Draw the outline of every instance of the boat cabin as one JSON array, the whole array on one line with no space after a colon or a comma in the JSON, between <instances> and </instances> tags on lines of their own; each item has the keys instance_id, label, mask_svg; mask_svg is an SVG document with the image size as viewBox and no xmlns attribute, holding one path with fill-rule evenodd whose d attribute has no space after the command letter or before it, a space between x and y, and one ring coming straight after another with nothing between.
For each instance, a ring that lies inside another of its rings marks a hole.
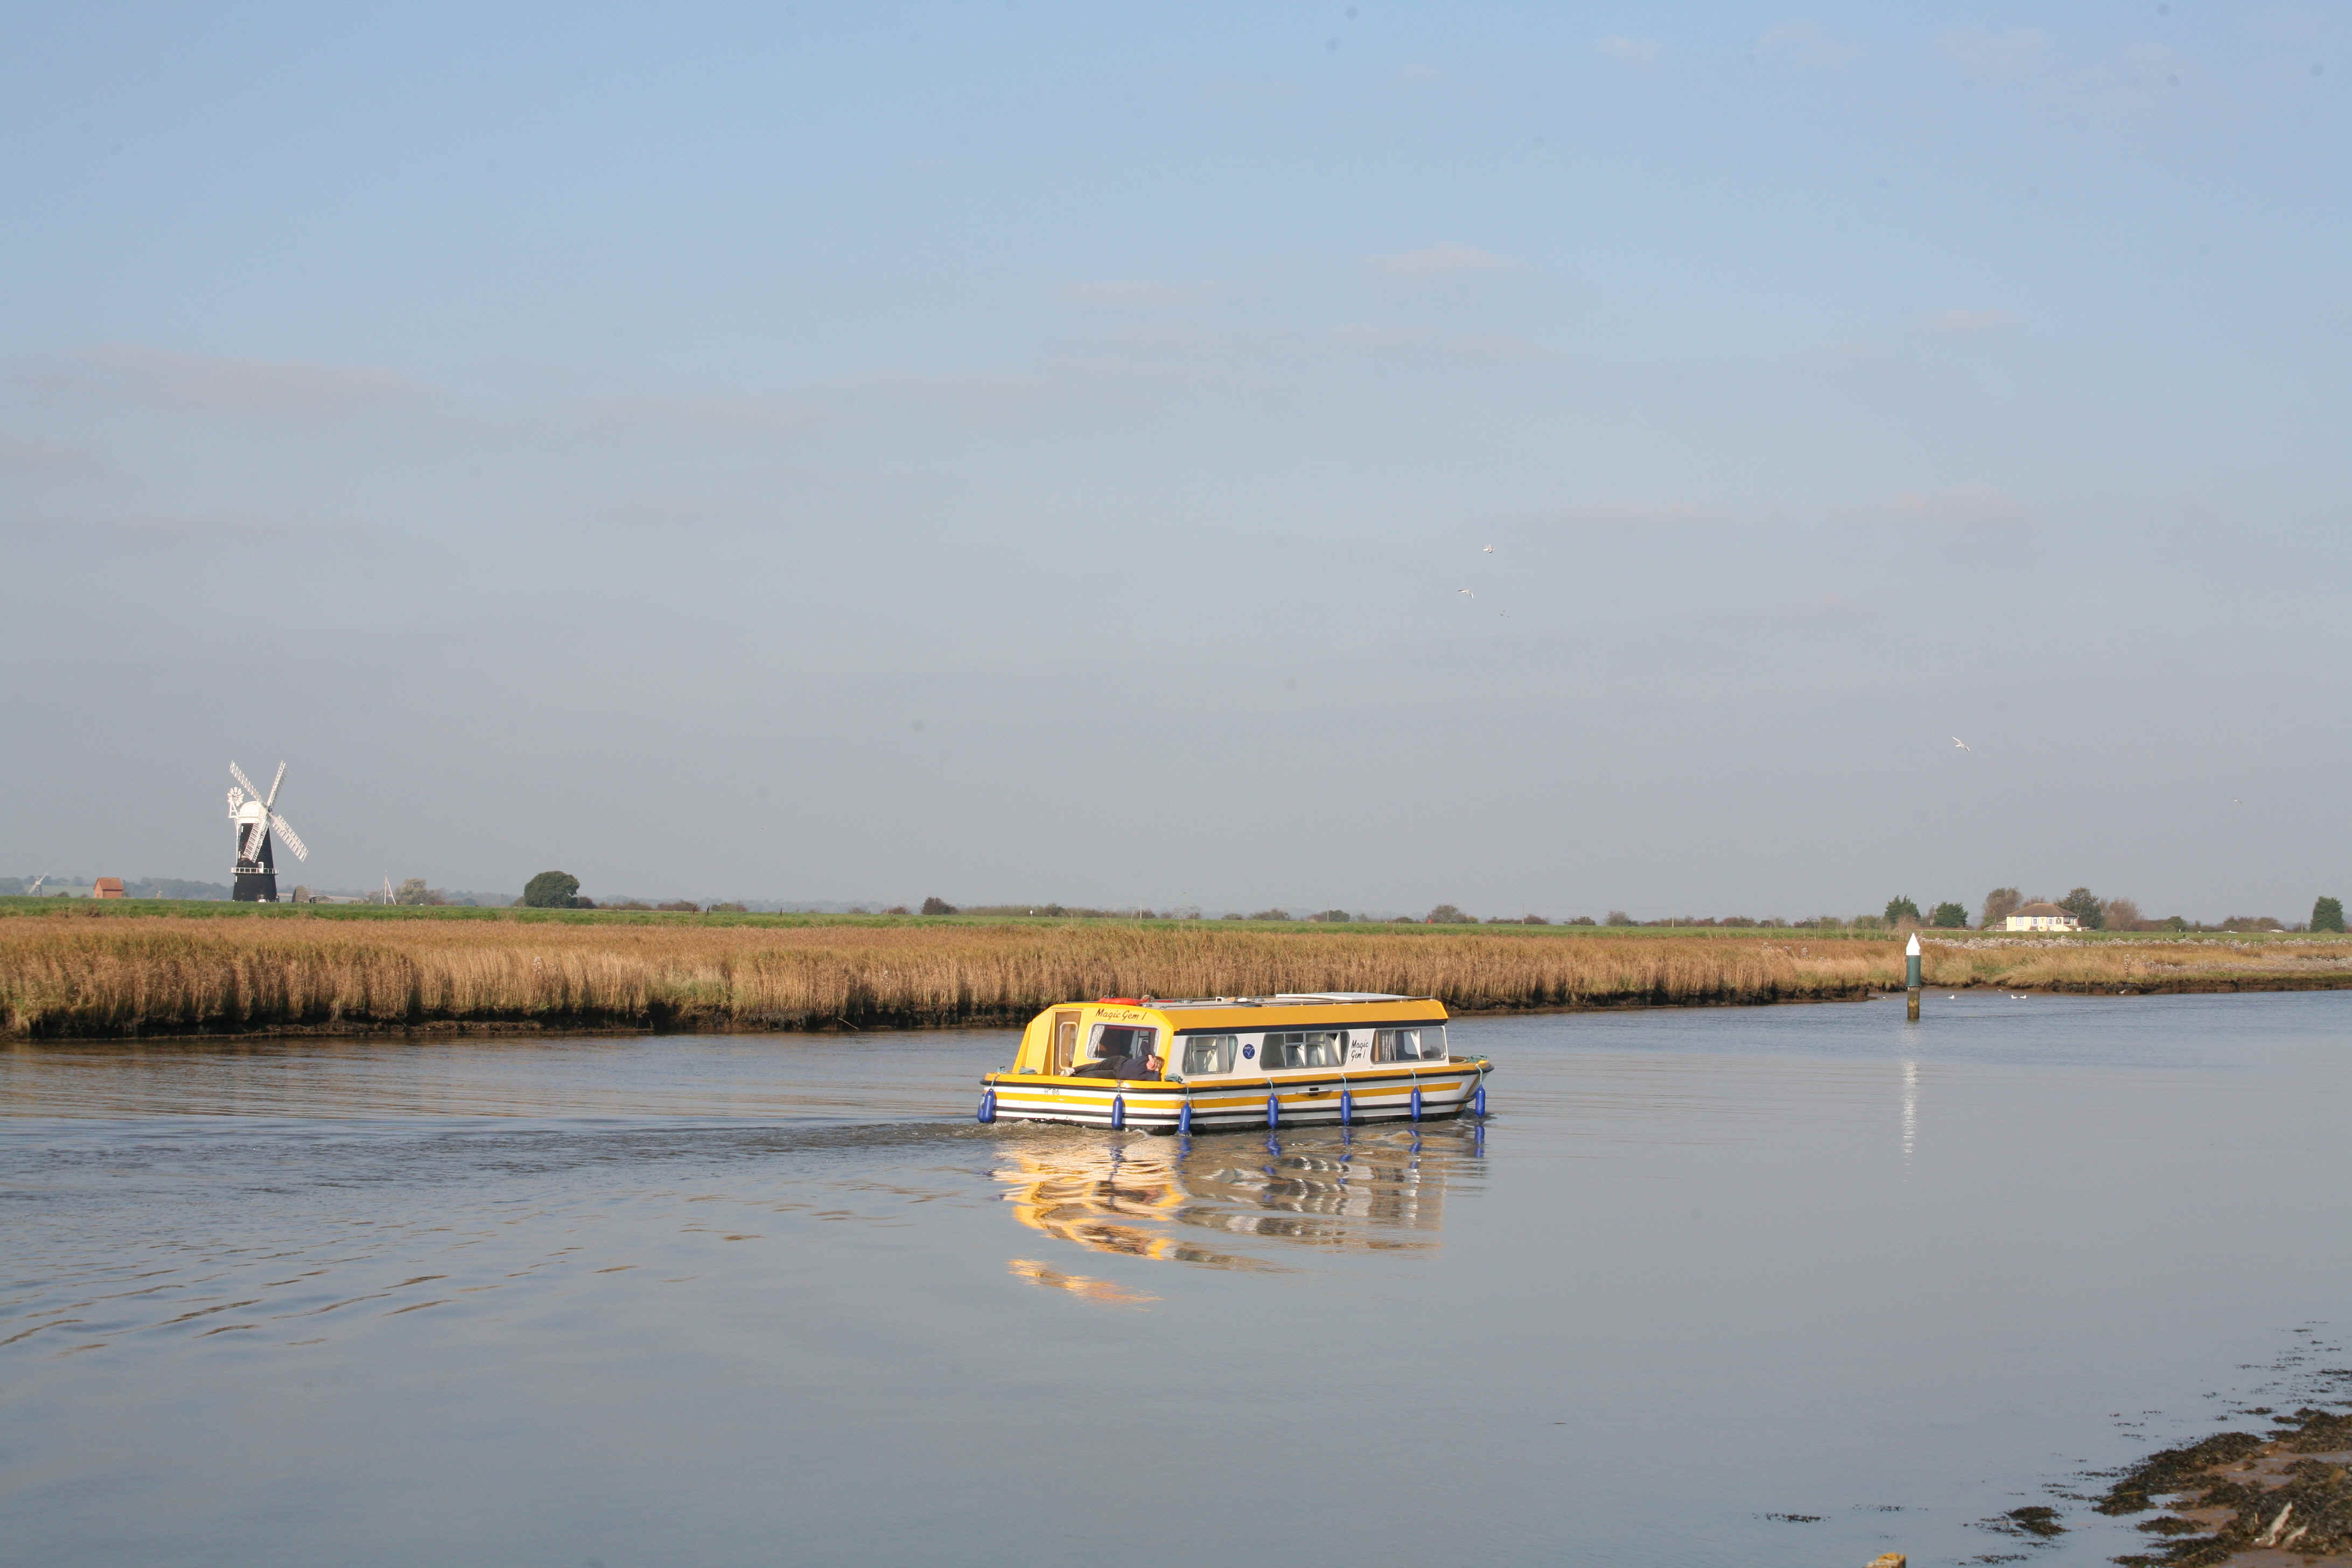
<instances>
[{"instance_id":1,"label":"boat cabin","mask_svg":"<svg viewBox=\"0 0 2352 1568\"><path fill-rule=\"evenodd\" d=\"M1187 1082L1236 1077L1261 1079L1287 1072L1323 1072L1394 1064L1447 1062L1446 1008L1434 999L1380 994L1330 993L1192 999L1111 998L1055 1007L1039 1015L1024 1030L1013 1074Z\"/></svg>"}]
</instances>

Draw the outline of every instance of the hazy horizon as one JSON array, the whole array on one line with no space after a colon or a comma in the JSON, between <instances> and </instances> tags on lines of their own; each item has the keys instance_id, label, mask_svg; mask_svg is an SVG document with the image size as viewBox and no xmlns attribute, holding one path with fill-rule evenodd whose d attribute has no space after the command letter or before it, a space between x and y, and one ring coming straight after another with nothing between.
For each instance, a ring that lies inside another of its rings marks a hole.
<instances>
[{"instance_id":1,"label":"hazy horizon","mask_svg":"<svg viewBox=\"0 0 2352 1568\"><path fill-rule=\"evenodd\" d=\"M0 540L12 633L0 711L20 791L0 863L226 881L228 763L289 770L281 808L313 850L280 884L505 888L560 865L594 896L986 901L1352 910L1809 916L2085 885L2157 915L2307 917L2314 896L2352 889L2341 833L2352 535L2352 304L2345 298L2347 22L2336 13L2130 5L2000 19L1932 6L1569 16L1543 8L1098 9L1025 3L825 12L72 8L26 17L0 67Z\"/></svg>"}]
</instances>

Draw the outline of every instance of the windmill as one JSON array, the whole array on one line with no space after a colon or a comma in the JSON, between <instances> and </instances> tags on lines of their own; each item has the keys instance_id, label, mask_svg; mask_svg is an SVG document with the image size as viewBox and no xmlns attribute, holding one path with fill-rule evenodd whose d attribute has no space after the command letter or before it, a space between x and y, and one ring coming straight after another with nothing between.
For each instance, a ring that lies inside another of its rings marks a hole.
<instances>
[{"instance_id":1,"label":"windmill","mask_svg":"<svg viewBox=\"0 0 2352 1568\"><path fill-rule=\"evenodd\" d=\"M228 816L236 827L236 854L232 898L240 901L277 901L278 894L270 837L274 829L300 859L307 859L307 849L290 824L274 812L274 803L287 771L282 761L266 797L232 761L228 767L238 786L227 791Z\"/></svg>"}]
</instances>

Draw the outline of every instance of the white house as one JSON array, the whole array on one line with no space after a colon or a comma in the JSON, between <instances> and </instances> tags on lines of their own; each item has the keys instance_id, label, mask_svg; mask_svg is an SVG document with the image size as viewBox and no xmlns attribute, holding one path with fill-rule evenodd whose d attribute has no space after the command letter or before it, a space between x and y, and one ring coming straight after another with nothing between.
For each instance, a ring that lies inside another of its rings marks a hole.
<instances>
[{"instance_id":1,"label":"white house","mask_svg":"<svg viewBox=\"0 0 2352 1568\"><path fill-rule=\"evenodd\" d=\"M2080 923L2076 918L2056 904L2045 900L2024 904L2007 917L2005 929L2010 931L2069 931L2080 930Z\"/></svg>"}]
</instances>

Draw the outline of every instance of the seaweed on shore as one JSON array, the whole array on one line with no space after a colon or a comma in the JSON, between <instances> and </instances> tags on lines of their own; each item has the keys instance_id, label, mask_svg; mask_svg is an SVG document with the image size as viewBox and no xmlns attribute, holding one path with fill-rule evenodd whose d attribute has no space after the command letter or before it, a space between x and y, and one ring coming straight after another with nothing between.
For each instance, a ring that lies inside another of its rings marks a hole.
<instances>
[{"instance_id":1,"label":"seaweed on shore","mask_svg":"<svg viewBox=\"0 0 2352 1568\"><path fill-rule=\"evenodd\" d=\"M2011 1510L2002 1517L2011 1521L2017 1531L2040 1539L2052 1539L2065 1532L2065 1527L2057 1522L2059 1516L2056 1510L2042 1504Z\"/></svg>"},{"instance_id":2,"label":"seaweed on shore","mask_svg":"<svg viewBox=\"0 0 2352 1568\"><path fill-rule=\"evenodd\" d=\"M2352 1450L2352 1412L2334 1413L2307 1405L2291 1417L2283 1417L2281 1430L2273 1435L2287 1451L2305 1454Z\"/></svg>"},{"instance_id":3,"label":"seaweed on shore","mask_svg":"<svg viewBox=\"0 0 2352 1568\"><path fill-rule=\"evenodd\" d=\"M1976 1527L2015 1538L2045 1543L2068 1532L2061 1522L2058 1510L2046 1505L2030 1505L2010 1510L1998 1516L1976 1521ZM2022 1555L2010 1554L1981 1557L1970 1561L1980 1563L2023 1561Z\"/></svg>"},{"instance_id":4,"label":"seaweed on shore","mask_svg":"<svg viewBox=\"0 0 2352 1568\"><path fill-rule=\"evenodd\" d=\"M2263 1439L2250 1433L2231 1432L2216 1435L2193 1445L2160 1451L2126 1472L2095 1507L2099 1513L2114 1516L2143 1511L2153 1506L2153 1496L2185 1491L2200 1478L2222 1466L2245 1460L2262 1448Z\"/></svg>"},{"instance_id":5,"label":"seaweed on shore","mask_svg":"<svg viewBox=\"0 0 2352 1568\"><path fill-rule=\"evenodd\" d=\"M2159 1496L2171 1498L2174 1510L2139 1524L2140 1531L2166 1539L2157 1551L2116 1557L2126 1568L2210 1568L2252 1547L2274 1547L2311 1555L2352 1550L2352 1467L2304 1456L2265 1474L2263 1461L2285 1456L2337 1453L2352 1448L2352 1415L2307 1406L2286 1417L2265 1437L2244 1432L2221 1433L2197 1444L2158 1452L2124 1473L2095 1507L2110 1516L2147 1511ZM2184 1513L2222 1511L2228 1514L2216 1527L2180 1516Z\"/></svg>"}]
</instances>

